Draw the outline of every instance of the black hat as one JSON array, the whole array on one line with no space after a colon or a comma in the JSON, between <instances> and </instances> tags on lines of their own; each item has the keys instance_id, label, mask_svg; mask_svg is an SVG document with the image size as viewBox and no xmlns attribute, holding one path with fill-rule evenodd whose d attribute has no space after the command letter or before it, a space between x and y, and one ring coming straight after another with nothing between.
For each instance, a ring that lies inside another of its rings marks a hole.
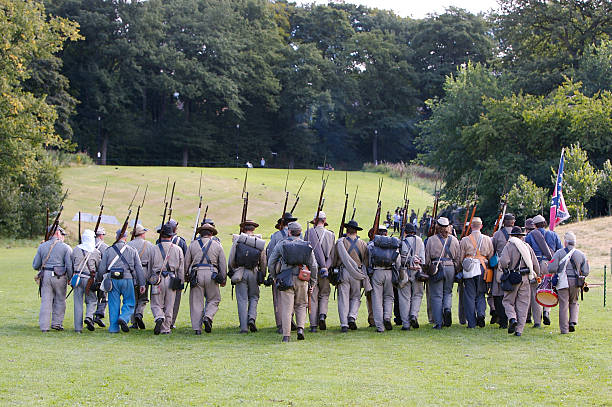
<instances>
[{"instance_id":1,"label":"black hat","mask_svg":"<svg viewBox=\"0 0 612 407\"><path fill-rule=\"evenodd\" d=\"M515 216L511 213L506 213L504 216L503 221L510 221L515 220Z\"/></svg>"},{"instance_id":2,"label":"black hat","mask_svg":"<svg viewBox=\"0 0 612 407\"><path fill-rule=\"evenodd\" d=\"M353 230L360 231L364 229L360 227L359 227L358 223L354 220L350 220L350 221L344 224L344 227L348 229L355 229Z\"/></svg>"},{"instance_id":3,"label":"black hat","mask_svg":"<svg viewBox=\"0 0 612 407\"><path fill-rule=\"evenodd\" d=\"M283 216L282 219L285 223L294 222L298 220L298 219L293 216L290 212L286 212Z\"/></svg>"},{"instance_id":4,"label":"black hat","mask_svg":"<svg viewBox=\"0 0 612 407\"><path fill-rule=\"evenodd\" d=\"M515 236L525 236L525 233L520 226L514 226L511 231L510 234L510 235Z\"/></svg>"},{"instance_id":5,"label":"black hat","mask_svg":"<svg viewBox=\"0 0 612 407\"><path fill-rule=\"evenodd\" d=\"M203 219L200 226L204 226L202 225L207 224L214 226L215 226L214 220L210 218L205 218L207 219Z\"/></svg>"},{"instance_id":6,"label":"black hat","mask_svg":"<svg viewBox=\"0 0 612 407\"><path fill-rule=\"evenodd\" d=\"M168 223L167 223L163 225L161 229L160 234L164 236L172 237L176 235L176 232L175 232L172 224Z\"/></svg>"},{"instance_id":7,"label":"black hat","mask_svg":"<svg viewBox=\"0 0 612 407\"><path fill-rule=\"evenodd\" d=\"M407 222L404 229L407 234L414 234L416 233L416 229L414 225L412 224L413 223Z\"/></svg>"}]
</instances>

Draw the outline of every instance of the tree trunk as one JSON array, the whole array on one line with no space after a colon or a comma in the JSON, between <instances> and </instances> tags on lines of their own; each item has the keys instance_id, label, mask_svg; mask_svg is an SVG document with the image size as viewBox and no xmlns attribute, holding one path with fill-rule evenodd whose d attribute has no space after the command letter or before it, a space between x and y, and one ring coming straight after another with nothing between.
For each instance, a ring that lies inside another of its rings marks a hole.
<instances>
[{"instance_id":1,"label":"tree trunk","mask_svg":"<svg viewBox=\"0 0 612 407\"><path fill-rule=\"evenodd\" d=\"M187 147L184 147L183 150L182 166L187 168L188 162L189 153Z\"/></svg>"},{"instance_id":2,"label":"tree trunk","mask_svg":"<svg viewBox=\"0 0 612 407\"><path fill-rule=\"evenodd\" d=\"M104 135L101 150L101 165L107 165L107 157L108 139L108 135Z\"/></svg>"},{"instance_id":3,"label":"tree trunk","mask_svg":"<svg viewBox=\"0 0 612 407\"><path fill-rule=\"evenodd\" d=\"M378 165L378 159L377 161L378 151L378 147L377 143L378 137L376 133L373 138L372 150L373 154L373 161L374 165Z\"/></svg>"}]
</instances>

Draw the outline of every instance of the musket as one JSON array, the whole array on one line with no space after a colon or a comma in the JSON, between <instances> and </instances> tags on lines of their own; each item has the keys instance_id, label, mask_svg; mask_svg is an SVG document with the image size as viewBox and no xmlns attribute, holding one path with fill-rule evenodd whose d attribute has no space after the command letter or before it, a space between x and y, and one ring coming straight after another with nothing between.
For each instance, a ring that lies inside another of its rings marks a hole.
<instances>
[{"instance_id":1,"label":"musket","mask_svg":"<svg viewBox=\"0 0 612 407\"><path fill-rule=\"evenodd\" d=\"M507 193L506 189L507 183L507 177L504 184L504 190L502 195L500 199L500 214L499 214L494 226L493 234L501 227L503 220L504 215L505 217L507 206Z\"/></svg>"},{"instance_id":2,"label":"musket","mask_svg":"<svg viewBox=\"0 0 612 407\"><path fill-rule=\"evenodd\" d=\"M208 205L207 204L205 210L203 220L206 220L207 218L208 209Z\"/></svg>"},{"instance_id":3,"label":"musket","mask_svg":"<svg viewBox=\"0 0 612 407\"><path fill-rule=\"evenodd\" d=\"M138 224L139 218L140 209L144 206L144 201L145 203L146 196L148 189L148 185L147 183L143 197L143 199L141 205L139 205L137 209L137 213L134 222L134 226L132 231L131 240L134 240L135 238L135 232L137 224Z\"/></svg>"},{"instance_id":4,"label":"musket","mask_svg":"<svg viewBox=\"0 0 612 407\"><path fill-rule=\"evenodd\" d=\"M104 207L103 202L105 195L105 194L107 187L107 182L109 181L106 181L102 197L100 204L100 209L99 213L94 230L94 235L97 236L97 232L100 224L103 211Z\"/></svg>"},{"instance_id":5,"label":"musket","mask_svg":"<svg viewBox=\"0 0 612 407\"><path fill-rule=\"evenodd\" d=\"M356 211L356 205L355 207L357 193L358 191L358 186L357 184L354 197L352 206L353 210L351 220L354 220Z\"/></svg>"},{"instance_id":6,"label":"musket","mask_svg":"<svg viewBox=\"0 0 612 407\"><path fill-rule=\"evenodd\" d=\"M171 195L168 212L168 220L169 222L172 217L172 214L173 208L172 208L174 192L175 190L176 181L174 181L173 184ZM164 222L165 224L165 220L164 218Z\"/></svg>"},{"instance_id":7,"label":"musket","mask_svg":"<svg viewBox=\"0 0 612 407\"><path fill-rule=\"evenodd\" d=\"M133 198L128 208L128 213L124 222L118 238L113 244L117 244L127 229L129 223L129 219L131 214L131 208L135 199L136 195L138 192L139 186L138 186Z\"/></svg>"},{"instance_id":8,"label":"musket","mask_svg":"<svg viewBox=\"0 0 612 407\"><path fill-rule=\"evenodd\" d=\"M283 217L285 212L286 212L289 194L289 193L287 190L287 186L289 173L289 169L288 168L286 179L284 191L285 193L285 199L282 213L281 214L281 218Z\"/></svg>"},{"instance_id":9,"label":"musket","mask_svg":"<svg viewBox=\"0 0 612 407\"><path fill-rule=\"evenodd\" d=\"M407 216L407 212L409 204L408 194L409 188L409 179L407 175L406 177L404 191L404 204L403 213L400 226L400 238L402 238L403 240L404 235L404 231L406 224Z\"/></svg>"},{"instance_id":10,"label":"musket","mask_svg":"<svg viewBox=\"0 0 612 407\"><path fill-rule=\"evenodd\" d=\"M294 203L292 207L290 212L293 213L298 203L300 198L299 196L302 188L305 182L307 177L305 177L300 186L296 194L295 193L296 198Z\"/></svg>"},{"instance_id":11,"label":"musket","mask_svg":"<svg viewBox=\"0 0 612 407\"><path fill-rule=\"evenodd\" d=\"M434 203L432 211L431 223L428 232L428 237L433 235L435 232L435 223L437 215L439 198L439 192L437 189L437 181L436 179L435 189L434 187L435 195Z\"/></svg>"},{"instance_id":12,"label":"musket","mask_svg":"<svg viewBox=\"0 0 612 407\"><path fill-rule=\"evenodd\" d=\"M344 233L344 226L346 219L346 213L348 204L349 194L347 193L347 189L348 173L345 172L345 184L344 186L345 200L342 218L338 236L338 238L342 237Z\"/></svg>"},{"instance_id":13,"label":"musket","mask_svg":"<svg viewBox=\"0 0 612 407\"><path fill-rule=\"evenodd\" d=\"M46 223L44 233L45 237L46 237L49 230L49 208L47 205L46 210Z\"/></svg>"},{"instance_id":14,"label":"musket","mask_svg":"<svg viewBox=\"0 0 612 407\"><path fill-rule=\"evenodd\" d=\"M465 207L466 211L464 221L462 227L462 232L460 238L464 237L465 235L465 231L467 230L468 226L468 218L470 210L469 199L469 175L468 178L468 183L466 188L466 192Z\"/></svg>"},{"instance_id":15,"label":"musket","mask_svg":"<svg viewBox=\"0 0 612 407\"><path fill-rule=\"evenodd\" d=\"M82 243L81 230L81 211L79 211L78 214L78 241L80 245Z\"/></svg>"},{"instance_id":16,"label":"musket","mask_svg":"<svg viewBox=\"0 0 612 407\"><path fill-rule=\"evenodd\" d=\"M244 222L245 222L247 218L248 204L248 193L247 189L248 167L247 167L245 175L245 177L243 185L242 197L243 201L243 206L240 225L239 228L240 233L244 232L243 228Z\"/></svg>"},{"instance_id":17,"label":"musket","mask_svg":"<svg viewBox=\"0 0 612 407\"><path fill-rule=\"evenodd\" d=\"M323 197L325 189L327 183L327 179L323 179L322 182L321 190L319 199L317 209L316 215L314 219L314 223L315 227L316 227L319 221L319 215L322 210L322 208L324 201L324 197Z\"/></svg>"},{"instance_id":18,"label":"musket","mask_svg":"<svg viewBox=\"0 0 612 407\"><path fill-rule=\"evenodd\" d=\"M59 225L59 220L64 207L63 208L63 204L68 194L68 189L67 189L60 203L60 207L58 212L50 229L50 230L47 231L47 235L45 237L45 241L49 240L55 233L56 232Z\"/></svg>"},{"instance_id":19,"label":"musket","mask_svg":"<svg viewBox=\"0 0 612 407\"><path fill-rule=\"evenodd\" d=\"M479 173L479 176L477 184L475 189L474 192L473 204L472 211L468 226L465 228L466 230L465 236L468 236L471 232L471 224L474 217L477 206L478 196L477 197L477 192L480 180L481 174L483 173Z\"/></svg>"},{"instance_id":20,"label":"musket","mask_svg":"<svg viewBox=\"0 0 612 407\"><path fill-rule=\"evenodd\" d=\"M374 222L373 226L369 235L370 240L374 240L375 236L378 234L379 224L380 222L381 204L380 196L384 179L380 177L379 182L377 200L377 208L374 220Z\"/></svg>"},{"instance_id":21,"label":"musket","mask_svg":"<svg viewBox=\"0 0 612 407\"><path fill-rule=\"evenodd\" d=\"M202 172L201 170L199 185L199 189L198 193L199 197L199 202L197 214L194 226L193 240L195 240L197 235L197 227L198 227L201 210L202 203L201 186L202 176Z\"/></svg>"}]
</instances>

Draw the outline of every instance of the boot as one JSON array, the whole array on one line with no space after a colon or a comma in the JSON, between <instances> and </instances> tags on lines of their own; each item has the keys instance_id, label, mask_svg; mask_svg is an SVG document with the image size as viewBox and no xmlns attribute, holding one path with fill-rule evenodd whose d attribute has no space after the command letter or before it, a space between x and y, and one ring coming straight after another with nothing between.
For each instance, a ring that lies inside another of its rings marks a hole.
<instances>
[{"instance_id":1,"label":"boot","mask_svg":"<svg viewBox=\"0 0 612 407\"><path fill-rule=\"evenodd\" d=\"M319 321L318 326L321 331L326 330L326 315L324 314L320 314L319 319Z\"/></svg>"},{"instance_id":2,"label":"boot","mask_svg":"<svg viewBox=\"0 0 612 407\"><path fill-rule=\"evenodd\" d=\"M516 319L514 318L512 318L509 320L508 333L511 334L515 333L515 331L517 324L518 324Z\"/></svg>"},{"instance_id":3,"label":"boot","mask_svg":"<svg viewBox=\"0 0 612 407\"><path fill-rule=\"evenodd\" d=\"M159 318L155 321L156 323L154 330L154 335L159 335L161 331L161 327L164 321L164 319L163 318Z\"/></svg>"},{"instance_id":4,"label":"boot","mask_svg":"<svg viewBox=\"0 0 612 407\"><path fill-rule=\"evenodd\" d=\"M297 339L299 340L303 340L305 339L304 334L304 329L302 328L297 328Z\"/></svg>"}]
</instances>

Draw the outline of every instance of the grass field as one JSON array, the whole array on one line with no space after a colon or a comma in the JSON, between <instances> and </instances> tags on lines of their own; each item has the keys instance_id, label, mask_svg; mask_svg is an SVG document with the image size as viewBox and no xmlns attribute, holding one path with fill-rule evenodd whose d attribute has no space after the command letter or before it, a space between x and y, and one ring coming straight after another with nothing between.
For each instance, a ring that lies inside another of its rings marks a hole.
<instances>
[{"instance_id":1,"label":"grass field","mask_svg":"<svg viewBox=\"0 0 612 407\"><path fill-rule=\"evenodd\" d=\"M36 244L25 241L16 242L0 241L0 388L0 405L344 405L549 405L574 404L602 406L612 405L612 305L602 308L602 286L594 286L581 304L580 324L574 334L559 335L556 308L552 312L553 325L537 330L527 328L522 338L510 336L503 330L487 325L484 329L468 330L457 324L438 333L426 324L425 306L420 315L421 329L406 332L396 329L381 335L365 327L366 312L364 299L358 323L359 331L340 334L335 300L331 300L327 331L307 335L305 341L280 344L280 336L275 333L270 288L262 288L258 321L259 333L238 335L236 306L229 286L225 287L212 334L195 337L189 327L187 302L181 308L176 329L171 336L153 336L151 312L146 315L147 330L115 335L99 330L78 335L72 332L72 296L68 303L64 332L39 333L37 321L39 305L30 264ZM199 171L188 169L118 169L110 168L65 169L65 181L72 191L66 208L71 217L78 208L95 213L102 187L77 191L76 181L79 176L101 183L109 176L108 212L123 218L131 184L146 183L147 174L158 178L150 187L151 198L145 205L145 225L157 223L166 177L186 176L177 186L177 219L193 226ZM225 245L240 216L241 170L205 170L206 190L205 200L211 204L211 215L218 222ZM270 170L250 171L252 217L262 222L267 237L282 208L283 173ZM376 200L376 175L351 172L349 186L359 181L358 220L367 224ZM309 175L297 213L299 217L312 216L320 183L315 172L294 171L291 175L289 186L293 192L305 174ZM327 207L333 229L339 220L344 178L342 173L331 174ZM585 244L594 237L586 234L583 249L601 260L592 264L595 277L599 281L604 260L601 248ZM401 182L385 180L385 200L400 202L402 191ZM414 190L412 199L425 205L430 197ZM583 225L572 225L580 242ZM223 197L222 187L234 197Z\"/></svg>"}]
</instances>

